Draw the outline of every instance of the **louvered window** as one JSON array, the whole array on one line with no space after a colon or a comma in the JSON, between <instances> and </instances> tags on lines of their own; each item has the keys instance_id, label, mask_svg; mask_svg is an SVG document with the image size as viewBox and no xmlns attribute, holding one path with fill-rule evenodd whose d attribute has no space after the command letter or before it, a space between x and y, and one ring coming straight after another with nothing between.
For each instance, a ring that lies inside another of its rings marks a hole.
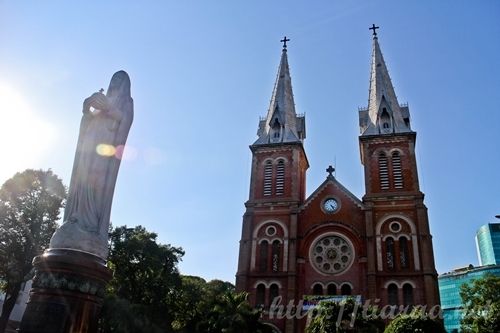
<instances>
[{"instance_id":1,"label":"louvered window","mask_svg":"<svg viewBox=\"0 0 500 333\"><path fill-rule=\"evenodd\" d=\"M379 154L378 163L379 161L379 170L380 186L381 190L385 190L389 189L389 180L388 167L388 163L387 156L383 152Z\"/></svg>"},{"instance_id":2,"label":"louvered window","mask_svg":"<svg viewBox=\"0 0 500 333\"><path fill-rule=\"evenodd\" d=\"M275 240L272 244L272 270L273 272L277 272L279 271L280 263L281 243L277 240Z\"/></svg>"},{"instance_id":3,"label":"louvered window","mask_svg":"<svg viewBox=\"0 0 500 333\"><path fill-rule=\"evenodd\" d=\"M386 258L387 266L389 270L393 270L395 268L395 264L394 260L395 258L394 239L390 237L386 239Z\"/></svg>"},{"instance_id":4,"label":"louvered window","mask_svg":"<svg viewBox=\"0 0 500 333\"><path fill-rule=\"evenodd\" d=\"M269 161L265 163L264 172L264 185L263 192L264 196L270 196L272 193L272 174L273 168L272 163L273 162Z\"/></svg>"},{"instance_id":5,"label":"louvered window","mask_svg":"<svg viewBox=\"0 0 500 333\"><path fill-rule=\"evenodd\" d=\"M403 179L401 161L401 157L399 153L400 152L394 152L392 155L392 171L393 175L394 187L396 189L402 189L403 187Z\"/></svg>"},{"instance_id":6,"label":"louvered window","mask_svg":"<svg viewBox=\"0 0 500 333\"><path fill-rule=\"evenodd\" d=\"M268 249L269 245L268 241L265 240L260 243L259 262L259 270L262 272L266 272L268 268Z\"/></svg>"},{"instance_id":7,"label":"louvered window","mask_svg":"<svg viewBox=\"0 0 500 333\"><path fill-rule=\"evenodd\" d=\"M282 195L284 194L284 190L285 170L285 165L283 160L280 160L277 165L276 174L276 195Z\"/></svg>"},{"instance_id":8,"label":"louvered window","mask_svg":"<svg viewBox=\"0 0 500 333\"><path fill-rule=\"evenodd\" d=\"M400 259L400 267L403 268L408 268L409 266L409 251L408 242L406 238L404 237L400 237L399 241Z\"/></svg>"}]
</instances>

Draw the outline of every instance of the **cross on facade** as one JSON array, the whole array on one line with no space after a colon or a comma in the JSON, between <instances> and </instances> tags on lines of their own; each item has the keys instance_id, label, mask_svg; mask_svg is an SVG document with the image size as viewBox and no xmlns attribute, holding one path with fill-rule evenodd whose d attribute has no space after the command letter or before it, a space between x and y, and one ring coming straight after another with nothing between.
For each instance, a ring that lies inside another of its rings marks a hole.
<instances>
[{"instance_id":1,"label":"cross on facade","mask_svg":"<svg viewBox=\"0 0 500 333\"><path fill-rule=\"evenodd\" d=\"M99 90L99 93L101 93L101 95L104 91L104 89L102 88Z\"/></svg>"},{"instance_id":2,"label":"cross on facade","mask_svg":"<svg viewBox=\"0 0 500 333\"><path fill-rule=\"evenodd\" d=\"M279 41L283 43L283 48L286 49L287 47L287 42L291 40L286 38L288 37L284 36L284 39L283 39Z\"/></svg>"},{"instance_id":3,"label":"cross on facade","mask_svg":"<svg viewBox=\"0 0 500 333\"><path fill-rule=\"evenodd\" d=\"M330 165L326 170L329 174L329 177L333 177L333 172L335 172L335 168Z\"/></svg>"},{"instance_id":4,"label":"cross on facade","mask_svg":"<svg viewBox=\"0 0 500 333\"><path fill-rule=\"evenodd\" d=\"M373 36L376 37L377 35L376 29L380 29L379 28L378 26L375 26L375 24L372 24L372 27L369 28L369 30L373 30Z\"/></svg>"}]
</instances>

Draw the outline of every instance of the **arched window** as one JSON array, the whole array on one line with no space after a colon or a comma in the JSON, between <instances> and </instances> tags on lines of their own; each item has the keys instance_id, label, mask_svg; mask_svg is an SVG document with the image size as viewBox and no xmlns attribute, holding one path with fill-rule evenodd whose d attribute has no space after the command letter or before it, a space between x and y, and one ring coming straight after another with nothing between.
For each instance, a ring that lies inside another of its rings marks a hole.
<instances>
[{"instance_id":1,"label":"arched window","mask_svg":"<svg viewBox=\"0 0 500 333\"><path fill-rule=\"evenodd\" d=\"M412 306L414 302L413 295L413 288L411 284L407 283L403 285L403 302L405 306L408 305Z\"/></svg>"},{"instance_id":2,"label":"arched window","mask_svg":"<svg viewBox=\"0 0 500 333\"><path fill-rule=\"evenodd\" d=\"M256 307L264 307L265 303L265 286L264 284L260 284L257 286L256 293L256 304L255 302Z\"/></svg>"},{"instance_id":3,"label":"arched window","mask_svg":"<svg viewBox=\"0 0 500 333\"><path fill-rule=\"evenodd\" d=\"M268 160L265 164L264 171L264 183L263 192L264 196L270 196L272 193L272 177L273 169L272 162Z\"/></svg>"},{"instance_id":4,"label":"arched window","mask_svg":"<svg viewBox=\"0 0 500 333\"><path fill-rule=\"evenodd\" d=\"M381 152L378 157L379 170L380 186L381 190L385 190L389 189L389 185L388 164L388 160L386 154L383 152Z\"/></svg>"},{"instance_id":5,"label":"arched window","mask_svg":"<svg viewBox=\"0 0 500 333\"><path fill-rule=\"evenodd\" d=\"M391 119L388 112L387 113L387 109L384 107L382 110L382 112L380 118L380 122L382 125L382 133L389 133L390 131L391 125Z\"/></svg>"},{"instance_id":6,"label":"arched window","mask_svg":"<svg viewBox=\"0 0 500 333\"><path fill-rule=\"evenodd\" d=\"M395 263L394 258L395 260L394 238L390 237L386 239L386 258L387 266L389 270L393 270L395 267Z\"/></svg>"},{"instance_id":7,"label":"arched window","mask_svg":"<svg viewBox=\"0 0 500 333\"><path fill-rule=\"evenodd\" d=\"M259 259L259 269L262 273L263 272L267 271L268 267L268 250L269 244L267 240L263 240L260 244Z\"/></svg>"},{"instance_id":8,"label":"arched window","mask_svg":"<svg viewBox=\"0 0 500 333\"><path fill-rule=\"evenodd\" d=\"M277 284L273 284L270 286L269 295L269 304L272 304L275 299L275 298L279 296L279 288Z\"/></svg>"},{"instance_id":9,"label":"arched window","mask_svg":"<svg viewBox=\"0 0 500 333\"><path fill-rule=\"evenodd\" d=\"M283 160L280 160L277 165L276 172L276 195L283 195L284 193L285 172L285 165Z\"/></svg>"},{"instance_id":10,"label":"arched window","mask_svg":"<svg viewBox=\"0 0 500 333\"><path fill-rule=\"evenodd\" d=\"M400 237L399 240L400 260L400 267L403 268L408 268L409 266L409 253L408 242L406 238L404 237Z\"/></svg>"},{"instance_id":11,"label":"arched window","mask_svg":"<svg viewBox=\"0 0 500 333\"><path fill-rule=\"evenodd\" d=\"M395 189L402 189L403 187L403 177L402 172L401 157L399 152L395 151L392 155L392 170L394 186Z\"/></svg>"},{"instance_id":12,"label":"arched window","mask_svg":"<svg viewBox=\"0 0 500 333\"><path fill-rule=\"evenodd\" d=\"M327 294L330 295L336 295L337 291L337 288L335 284L332 283L328 285L327 290Z\"/></svg>"},{"instance_id":13,"label":"arched window","mask_svg":"<svg viewBox=\"0 0 500 333\"><path fill-rule=\"evenodd\" d=\"M388 304L391 305L397 305L398 301L398 288L396 284L392 283L388 285L387 292Z\"/></svg>"},{"instance_id":14,"label":"arched window","mask_svg":"<svg viewBox=\"0 0 500 333\"><path fill-rule=\"evenodd\" d=\"M279 269L280 265L281 249L281 245L280 241L276 240L272 242L272 270L273 272L277 272L281 269Z\"/></svg>"},{"instance_id":15,"label":"arched window","mask_svg":"<svg viewBox=\"0 0 500 333\"><path fill-rule=\"evenodd\" d=\"M346 284L343 284L341 287L341 295L350 295L352 294L352 290L350 285Z\"/></svg>"},{"instance_id":16,"label":"arched window","mask_svg":"<svg viewBox=\"0 0 500 333\"><path fill-rule=\"evenodd\" d=\"M323 295L323 286L320 284L318 283L313 286L313 295Z\"/></svg>"}]
</instances>

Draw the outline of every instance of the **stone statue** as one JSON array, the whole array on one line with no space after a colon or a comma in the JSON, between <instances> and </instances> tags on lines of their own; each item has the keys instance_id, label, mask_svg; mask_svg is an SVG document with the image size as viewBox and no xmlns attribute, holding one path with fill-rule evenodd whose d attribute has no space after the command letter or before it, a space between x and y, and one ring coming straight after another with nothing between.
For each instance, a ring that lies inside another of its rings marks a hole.
<instances>
[{"instance_id":1,"label":"stone statue","mask_svg":"<svg viewBox=\"0 0 500 333\"><path fill-rule=\"evenodd\" d=\"M108 250L107 246L110 215L115 184L125 143L133 120L133 102L130 92L130 80L128 74L122 70L113 75L106 96L101 91L93 94L83 102L83 113L67 201L64 216L64 223L54 234L50 243L50 248L62 248L78 250L90 253L106 259Z\"/></svg>"}]
</instances>

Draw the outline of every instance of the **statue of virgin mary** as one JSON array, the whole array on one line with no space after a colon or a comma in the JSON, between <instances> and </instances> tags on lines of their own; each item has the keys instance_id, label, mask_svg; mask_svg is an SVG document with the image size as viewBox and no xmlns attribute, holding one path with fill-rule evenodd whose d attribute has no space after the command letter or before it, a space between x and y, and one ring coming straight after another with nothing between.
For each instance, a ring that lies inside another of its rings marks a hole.
<instances>
[{"instance_id":1,"label":"statue of virgin mary","mask_svg":"<svg viewBox=\"0 0 500 333\"><path fill-rule=\"evenodd\" d=\"M50 243L50 248L64 248L89 252L106 260L109 222L114 190L123 151L133 119L133 102L130 92L130 80L128 74L121 70L112 76L106 95L101 92L94 93L83 102L83 113L67 201L65 209L63 225L54 233Z\"/></svg>"}]
</instances>

